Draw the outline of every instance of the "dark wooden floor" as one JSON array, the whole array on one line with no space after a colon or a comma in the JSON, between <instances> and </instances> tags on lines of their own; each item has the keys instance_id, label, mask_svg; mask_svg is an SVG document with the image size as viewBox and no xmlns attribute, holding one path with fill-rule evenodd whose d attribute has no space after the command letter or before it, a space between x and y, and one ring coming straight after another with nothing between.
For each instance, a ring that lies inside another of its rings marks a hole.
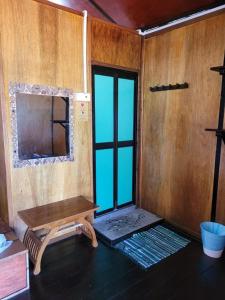
<instances>
[{"instance_id":1,"label":"dark wooden floor","mask_svg":"<svg viewBox=\"0 0 225 300\"><path fill-rule=\"evenodd\" d=\"M125 256L101 243L97 249L93 249L90 245L88 240L83 236L76 236L49 246L44 256L42 266L42 271L40 275L36 276L31 275L30 280L31 285L30 292L18 296L13 299L20 300L26 300L31 299L44 300L93 299L97 300L106 299L121 299L182 300L206 300L225 299L225 257L218 259L212 259L206 256L202 252L201 246L198 242L192 241L191 244L176 254L161 262L151 268L147 271L142 270Z\"/></svg>"}]
</instances>

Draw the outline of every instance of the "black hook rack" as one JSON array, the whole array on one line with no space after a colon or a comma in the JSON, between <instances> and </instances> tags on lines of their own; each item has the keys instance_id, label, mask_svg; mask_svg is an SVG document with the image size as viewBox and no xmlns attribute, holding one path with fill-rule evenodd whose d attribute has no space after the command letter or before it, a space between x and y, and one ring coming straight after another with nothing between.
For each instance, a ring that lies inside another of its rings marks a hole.
<instances>
[{"instance_id":1,"label":"black hook rack","mask_svg":"<svg viewBox=\"0 0 225 300\"><path fill-rule=\"evenodd\" d=\"M186 82L180 84L179 83L173 84L175 85L170 84L168 85L156 86L150 87L150 91L153 92L165 91L169 90L184 89L188 88L189 86L190 85Z\"/></svg>"},{"instance_id":2,"label":"black hook rack","mask_svg":"<svg viewBox=\"0 0 225 300\"><path fill-rule=\"evenodd\" d=\"M221 129L216 129L206 128L205 131L207 131L216 132L216 136L222 138L222 139L225 145L225 129L219 130Z\"/></svg>"},{"instance_id":3,"label":"black hook rack","mask_svg":"<svg viewBox=\"0 0 225 300\"><path fill-rule=\"evenodd\" d=\"M219 66L215 67L211 67L210 70L217 72L221 73L220 74L220 75L224 75L225 73L225 66Z\"/></svg>"}]
</instances>

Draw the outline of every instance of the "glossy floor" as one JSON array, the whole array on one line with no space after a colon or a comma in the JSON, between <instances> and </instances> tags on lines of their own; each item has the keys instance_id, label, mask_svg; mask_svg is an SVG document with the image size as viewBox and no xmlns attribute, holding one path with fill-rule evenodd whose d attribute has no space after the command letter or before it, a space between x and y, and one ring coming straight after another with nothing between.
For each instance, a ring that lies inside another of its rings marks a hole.
<instances>
[{"instance_id":1,"label":"glossy floor","mask_svg":"<svg viewBox=\"0 0 225 300\"><path fill-rule=\"evenodd\" d=\"M36 276L31 275L31 285L30 292L18 296L13 299L20 300L36 299L39 300L66 300L93 299L97 300L106 299L121 299L184 300L188 299L193 300L209 300L225 299L225 259L224 255L221 259L212 259L206 256L202 252L201 245L195 241L179 252L154 266L147 271L143 271L126 257L120 253L100 243L98 249L93 249L90 245L88 240L83 236L77 236L57 243L48 247L43 258L42 271L40 275Z\"/></svg>"}]
</instances>

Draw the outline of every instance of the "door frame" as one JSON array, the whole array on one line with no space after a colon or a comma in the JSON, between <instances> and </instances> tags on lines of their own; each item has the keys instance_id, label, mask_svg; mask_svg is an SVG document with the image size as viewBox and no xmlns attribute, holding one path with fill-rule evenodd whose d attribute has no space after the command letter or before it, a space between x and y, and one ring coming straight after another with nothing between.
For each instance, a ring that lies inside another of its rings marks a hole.
<instances>
[{"instance_id":1,"label":"door frame","mask_svg":"<svg viewBox=\"0 0 225 300\"><path fill-rule=\"evenodd\" d=\"M136 173L137 161L137 133L138 115L137 117L138 109L138 71L131 71L109 67L93 64L92 67L92 133L92 144L93 166L93 190L94 202L96 205L96 150L103 149L113 149L114 156L113 167L114 178L113 187L113 208L108 209L101 212L95 212L95 216L99 216L120 208L128 206L132 204L136 204L136 179L137 171ZM106 76L112 76L114 79L114 121L114 138L113 142L103 143L99 143L96 146L95 139L95 94L94 77L96 74ZM134 79L134 102L133 139L132 141L117 141L118 133L118 78L130 79ZM133 146L133 167L132 190L132 201L126 203L121 205L117 205L118 177L118 148L128 147Z\"/></svg>"}]
</instances>

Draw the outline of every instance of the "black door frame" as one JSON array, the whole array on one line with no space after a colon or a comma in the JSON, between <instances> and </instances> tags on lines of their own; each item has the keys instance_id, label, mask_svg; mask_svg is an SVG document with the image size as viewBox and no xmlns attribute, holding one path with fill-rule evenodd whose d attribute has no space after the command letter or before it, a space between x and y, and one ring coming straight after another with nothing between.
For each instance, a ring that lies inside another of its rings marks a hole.
<instances>
[{"instance_id":1,"label":"black door frame","mask_svg":"<svg viewBox=\"0 0 225 300\"><path fill-rule=\"evenodd\" d=\"M96 205L96 158L95 151L101 149L113 149L114 155L114 177L113 188L114 186L113 199L114 199L113 208L94 214L98 216L117 209L136 203L136 164L137 142L137 113L138 91L138 73L124 70L105 67L97 65L92 65L92 97L93 101L92 108L93 115L92 113L93 150L93 186L94 202ZM114 137L113 142L101 143L95 143L95 80L94 75L101 75L110 76L114 78ZM134 110L133 141L125 141L119 142L118 139L118 78L130 79L134 79ZM128 147L133 146L133 170L132 201L129 202L122 205L117 205L118 177L118 148L124 147Z\"/></svg>"}]
</instances>

